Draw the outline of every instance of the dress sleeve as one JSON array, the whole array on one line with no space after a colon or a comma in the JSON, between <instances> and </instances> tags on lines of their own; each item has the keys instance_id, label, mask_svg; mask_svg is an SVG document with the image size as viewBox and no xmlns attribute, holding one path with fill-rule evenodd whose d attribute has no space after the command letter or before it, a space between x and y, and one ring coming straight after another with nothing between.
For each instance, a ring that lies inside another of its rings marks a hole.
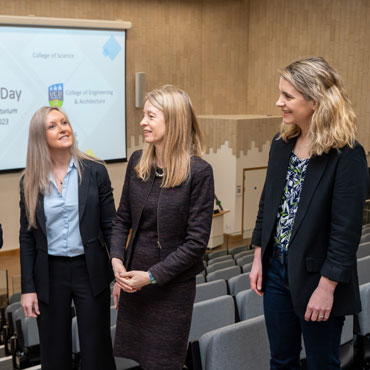
<instances>
[{"instance_id":1,"label":"dress sleeve","mask_svg":"<svg viewBox=\"0 0 370 370\"><path fill-rule=\"evenodd\" d=\"M192 175L191 192L189 202L189 212L186 230L185 242L163 260L150 268L150 271L159 285L164 285L191 267L203 258L209 239L212 222L214 197L214 183L212 167L207 162L206 166L200 169Z\"/></svg>"}]
</instances>

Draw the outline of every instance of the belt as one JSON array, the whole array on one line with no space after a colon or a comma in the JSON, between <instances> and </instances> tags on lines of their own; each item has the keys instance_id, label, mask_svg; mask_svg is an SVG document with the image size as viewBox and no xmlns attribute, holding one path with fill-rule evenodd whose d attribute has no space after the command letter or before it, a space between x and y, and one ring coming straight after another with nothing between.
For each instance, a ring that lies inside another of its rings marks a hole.
<instances>
[{"instance_id":1,"label":"belt","mask_svg":"<svg viewBox=\"0 0 370 370\"><path fill-rule=\"evenodd\" d=\"M273 258L278 260L281 264L284 264L288 259L288 251L282 248L275 245L273 249L273 252L272 256Z\"/></svg>"}]
</instances>

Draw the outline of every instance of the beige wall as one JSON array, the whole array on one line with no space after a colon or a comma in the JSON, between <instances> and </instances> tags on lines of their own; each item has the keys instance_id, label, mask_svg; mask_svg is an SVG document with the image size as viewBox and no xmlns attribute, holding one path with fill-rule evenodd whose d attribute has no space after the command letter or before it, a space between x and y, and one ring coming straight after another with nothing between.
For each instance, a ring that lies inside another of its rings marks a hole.
<instances>
[{"instance_id":1,"label":"beige wall","mask_svg":"<svg viewBox=\"0 0 370 370\"><path fill-rule=\"evenodd\" d=\"M285 65L298 56L314 54L323 56L341 72L350 97L354 104L360 123L360 140L370 151L370 89L370 59L369 38L370 1L362 0L148 0L0 0L1 13L5 15L25 15L112 20L119 19L132 22L132 29L128 30L127 45L127 109L129 154L140 145L140 129L138 125L142 110L134 108L134 74L139 71L146 72L148 90L167 83L178 85L191 95L197 114L279 114L274 106L277 96L278 75L275 69ZM18 247L18 174L2 174L0 178L0 222L4 225L7 250ZM121 189L125 168L124 164L108 165L117 201ZM220 148L219 138L216 134L215 141L209 140L210 148ZM256 145L259 151L264 150L261 145L272 139L269 137ZM232 142L226 144L236 154Z\"/></svg>"},{"instance_id":2,"label":"beige wall","mask_svg":"<svg viewBox=\"0 0 370 370\"><path fill-rule=\"evenodd\" d=\"M197 112L216 113L246 112L246 92L247 88L245 68L246 45L248 37L248 24L246 16L247 2L240 0L221 1L217 0L94 0L0 0L1 13L5 15L54 17L120 20L132 22L132 26L127 35L127 87L128 155L141 144L139 124L142 110L134 108L134 82L135 72L146 72L148 90L164 84L175 84L186 90L191 97ZM18 185L19 174L0 174L0 223L4 225L5 249L13 249L18 247ZM108 165L117 204L120 195L126 164Z\"/></svg>"},{"instance_id":3,"label":"beige wall","mask_svg":"<svg viewBox=\"0 0 370 370\"><path fill-rule=\"evenodd\" d=\"M248 50L248 69L247 112L259 114L276 114L280 111L273 106L277 100L278 84L278 76L277 69L283 67L293 60L301 56L316 55L324 57L327 61L338 69L344 80L345 86L358 116L360 128L358 139L370 151L370 47L370 1L352 0L250 0L248 23L249 27Z\"/></svg>"}]
</instances>

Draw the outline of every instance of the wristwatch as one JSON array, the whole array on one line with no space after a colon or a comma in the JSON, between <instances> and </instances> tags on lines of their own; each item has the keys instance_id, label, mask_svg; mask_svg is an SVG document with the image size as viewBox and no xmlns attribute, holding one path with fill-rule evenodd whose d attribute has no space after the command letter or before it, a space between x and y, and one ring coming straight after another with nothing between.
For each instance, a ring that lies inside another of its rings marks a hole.
<instances>
[{"instance_id":1,"label":"wristwatch","mask_svg":"<svg viewBox=\"0 0 370 370\"><path fill-rule=\"evenodd\" d=\"M150 284L157 284L157 282L149 270L148 273L150 280Z\"/></svg>"}]
</instances>

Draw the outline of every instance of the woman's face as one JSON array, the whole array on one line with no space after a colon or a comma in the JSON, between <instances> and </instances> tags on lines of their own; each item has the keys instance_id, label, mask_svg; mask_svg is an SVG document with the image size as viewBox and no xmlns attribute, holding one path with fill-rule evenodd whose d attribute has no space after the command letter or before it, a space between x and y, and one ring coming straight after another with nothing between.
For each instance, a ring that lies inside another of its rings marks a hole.
<instances>
[{"instance_id":1,"label":"woman's face","mask_svg":"<svg viewBox=\"0 0 370 370\"><path fill-rule=\"evenodd\" d=\"M140 124L143 129L144 133L145 142L154 144L157 147L162 145L166 130L166 126L164 118L163 112L156 108L147 100L144 106L144 111L143 109L144 116Z\"/></svg>"},{"instance_id":2,"label":"woman's face","mask_svg":"<svg viewBox=\"0 0 370 370\"><path fill-rule=\"evenodd\" d=\"M60 112L56 110L51 110L48 114L46 118L46 138L49 149L54 150L61 150L70 149L73 143L73 132L69 123L64 115Z\"/></svg>"},{"instance_id":3,"label":"woman's face","mask_svg":"<svg viewBox=\"0 0 370 370\"><path fill-rule=\"evenodd\" d=\"M316 104L313 99L306 100L303 95L299 92L285 79L281 76L279 86L280 93L279 98L276 103L277 106L281 108L283 116L283 122L286 124L295 124L302 128L309 125L312 116L315 109Z\"/></svg>"}]
</instances>

